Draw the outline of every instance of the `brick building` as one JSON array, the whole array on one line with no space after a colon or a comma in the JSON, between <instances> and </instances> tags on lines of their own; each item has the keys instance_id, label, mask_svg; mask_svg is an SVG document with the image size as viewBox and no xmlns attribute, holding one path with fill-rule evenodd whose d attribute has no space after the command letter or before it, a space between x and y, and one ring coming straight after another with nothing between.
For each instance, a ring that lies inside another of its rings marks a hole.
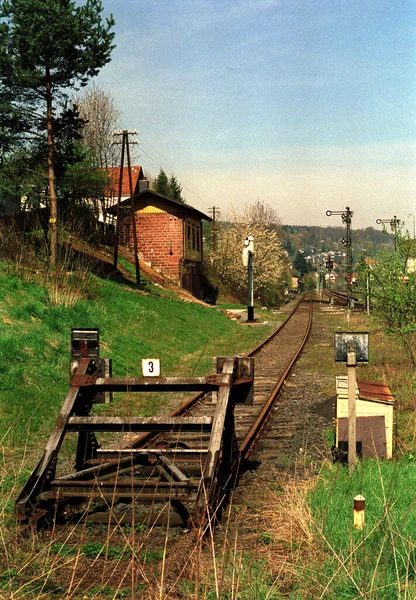
<instances>
[{"instance_id":1,"label":"brick building","mask_svg":"<svg viewBox=\"0 0 416 600\"><path fill-rule=\"evenodd\" d=\"M190 206L181 203L148 189L134 195L134 206L140 259L156 270L179 283L197 297L203 298L205 294L204 289L204 278L202 273L203 251L202 220L212 221L210 217ZM134 250L133 229L131 225L130 199L120 203L120 243Z\"/></svg>"}]
</instances>

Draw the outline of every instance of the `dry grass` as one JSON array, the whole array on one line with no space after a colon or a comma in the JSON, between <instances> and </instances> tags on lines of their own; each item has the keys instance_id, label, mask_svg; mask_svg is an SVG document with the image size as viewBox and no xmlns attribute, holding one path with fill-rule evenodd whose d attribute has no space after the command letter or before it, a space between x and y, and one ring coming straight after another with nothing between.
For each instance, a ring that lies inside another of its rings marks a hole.
<instances>
[{"instance_id":1,"label":"dry grass","mask_svg":"<svg viewBox=\"0 0 416 600\"><path fill-rule=\"evenodd\" d=\"M297 479L279 475L273 488L266 484L261 484L256 490L256 502L236 505L229 505L220 528L216 532L215 542L211 534L203 541L199 538L199 542L195 546L186 576L186 581L182 580L179 586L182 593L174 597L199 600L216 599L251 600L255 598L265 600L283 597L291 589L298 576L299 564L313 554L317 558L321 552L314 538L312 516L306 499L314 483L313 479ZM174 596L167 595L166 600Z\"/></svg>"}]
</instances>

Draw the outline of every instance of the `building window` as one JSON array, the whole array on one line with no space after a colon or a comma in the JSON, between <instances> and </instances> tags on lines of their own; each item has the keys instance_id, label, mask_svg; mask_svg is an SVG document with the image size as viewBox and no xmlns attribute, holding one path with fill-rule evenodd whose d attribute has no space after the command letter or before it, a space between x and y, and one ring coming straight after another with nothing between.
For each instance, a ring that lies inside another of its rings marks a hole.
<instances>
[{"instance_id":1,"label":"building window","mask_svg":"<svg viewBox=\"0 0 416 600\"><path fill-rule=\"evenodd\" d=\"M201 229L200 224L187 223L186 234L186 241L187 249L195 252L200 253L201 249Z\"/></svg>"}]
</instances>

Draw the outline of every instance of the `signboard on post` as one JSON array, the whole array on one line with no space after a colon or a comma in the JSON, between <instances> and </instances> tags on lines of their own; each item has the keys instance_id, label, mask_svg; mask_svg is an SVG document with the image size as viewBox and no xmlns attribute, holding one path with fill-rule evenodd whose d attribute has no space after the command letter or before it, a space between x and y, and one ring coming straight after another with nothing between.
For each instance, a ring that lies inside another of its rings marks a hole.
<instances>
[{"instance_id":1,"label":"signboard on post","mask_svg":"<svg viewBox=\"0 0 416 600\"><path fill-rule=\"evenodd\" d=\"M335 332L335 362L342 362L347 363L347 358L348 348L355 345L356 362L369 362L369 336L368 332Z\"/></svg>"},{"instance_id":2,"label":"signboard on post","mask_svg":"<svg viewBox=\"0 0 416 600\"><path fill-rule=\"evenodd\" d=\"M355 370L358 362L368 362L369 358L369 353L368 332L335 332L335 362L343 362L347 364L348 378L348 463L350 471L354 469L357 461L356 436L356 428L357 424L356 415L356 375Z\"/></svg>"}]
</instances>

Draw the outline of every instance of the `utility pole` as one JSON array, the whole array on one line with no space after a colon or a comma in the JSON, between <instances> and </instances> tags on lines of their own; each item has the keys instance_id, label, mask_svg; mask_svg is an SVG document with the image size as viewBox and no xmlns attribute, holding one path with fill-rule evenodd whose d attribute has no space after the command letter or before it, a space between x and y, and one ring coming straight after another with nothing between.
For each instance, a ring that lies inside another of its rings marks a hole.
<instances>
[{"instance_id":1,"label":"utility pole","mask_svg":"<svg viewBox=\"0 0 416 600\"><path fill-rule=\"evenodd\" d=\"M220 208L215 206L212 207L208 208L208 213L213 215L212 216L212 255L215 255L216 249L217 230L216 228L217 218L219 214Z\"/></svg>"},{"instance_id":2,"label":"utility pole","mask_svg":"<svg viewBox=\"0 0 416 600\"><path fill-rule=\"evenodd\" d=\"M254 245L254 240L253 236L246 237L244 242L243 257L243 266L248 266L248 294L247 317L247 322L254 322L254 305L253 282L253 267Z\"/></svg>"},{"instance_id":3,"label":"utility pole","mask_svg":"<svg viewBox=\"0 0 416 600\"><path fill-rule=\"evenodd\" d=\"M347 287L347 305L349 309L353 308L352 289L352 253L351 230L351 224L353 213L348 206L345 211L333 211L329 210L325 212L327 216L337 215L341 215L342 221L346 226L346 239L342 241L346 247L346 276L345 276Z\"/></svg>"},{"instance_id":4,"label":"utility pole","mask_svg":"<svg viewBox=\"0 0 416 600\"><path fill-rule=\"evenodd\" d=\"M395 215L393 218L389 219L377 219L376 222L378 224L390 224L391 229L392 229L394 240L394 249L396 252L397 248L397 236L398 230L400 223L400 219L398 219Z\"/></svg>"},{"instance_id":5,"label":"utility pole","mask_svg":"<svg viewBox=\"0 0 416 600\"><path fill-rule=\"evenodd\" d=\"M121 136L121 141L114 141L113 144L122 144L119 185L117 208L116 239L114 250L114 268L117 268L118 258L118 249L120 237L120 206L124 168L124 156L126 151L127 160L129 183L130 202L131 214L131 222L133 235L134 253L135 258L136 280L138 286L140 283L140 272L138 248L138 242L137 229L134 208L133 188L131 171L130 152L129 145L138 143L137 141L129 142L129 135L137 135L137 130L130 131L126 130L121 130L113 133L114 136Z\"/></svg>"},{"instance_id":6,"label":"utility pole","mask_svg":"<svg viewBox=\"0 0 416 600\"><path fill-rule=\"evenodd\" d=\"M408 216L412 217L413 221L413 241L415 238L415 215L414 215L410 213L409 214Z\"/></svg>"}]
</instances>

